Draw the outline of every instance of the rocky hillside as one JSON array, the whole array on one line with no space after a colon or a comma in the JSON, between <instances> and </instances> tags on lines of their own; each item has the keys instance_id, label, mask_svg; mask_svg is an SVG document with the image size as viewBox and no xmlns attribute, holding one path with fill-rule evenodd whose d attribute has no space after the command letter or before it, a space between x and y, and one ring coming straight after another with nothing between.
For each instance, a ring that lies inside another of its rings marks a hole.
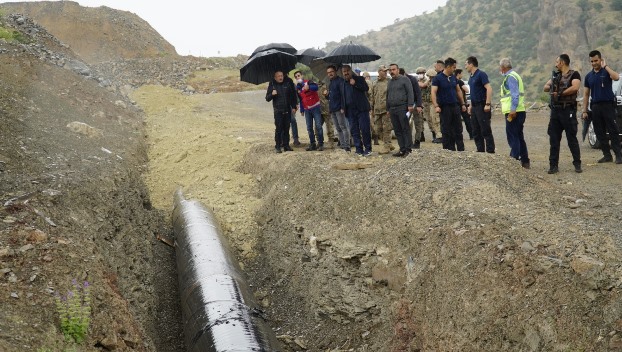
<instances>
[{"instance_id":1,"label":"rocky hillside","mask_svg":"<svg viewBox=\"0 0 622 352\"><path fill-rule=\"evenodd\" d=\"M574 67L584 74L590 69L588 52L597 48L605 55L610 65L622 72L622 30L619 24L622 7L621 1L579 0L560 2L549 0L492 0L484 2L473 0L449 0L446 5L431 13L399 20L383 29L358 36L350 36L338 42L328 43L327 48L331 49L341 43L352 41L369 46L383 56L382 63L396 62L408 70L413 70L418 66L429 66L436 60L451 56L458 60L460 69L468 55L474 55L478 57L481 68L489 73L495 92L500 83L500 76L497 72L499 59L503 57L511 57L515 67L524 79L529 99L534 100L542 97L542 87L551 74L555 58L562 53L568 53ZM363 66L374 70L378 63L371 63Z\"/></svg>"},{"instance_id":2,"label":"rocky hillside","mask_svg":"<svg viewBox=\"0 0 622 352\"><path fill-rule=\"evenodd\" d=\"M77 2L67 1L50 2L46 1L39 2L17 2L0 4L0 10L7 14L18 13L28 16L51 33L62 42L70 47L88 63L96 63L121 59L168 57L178 57L175 48L163 38L145 21L135 14L106 7L93 8L80 6Z\"/></svg>"}]
</instances>

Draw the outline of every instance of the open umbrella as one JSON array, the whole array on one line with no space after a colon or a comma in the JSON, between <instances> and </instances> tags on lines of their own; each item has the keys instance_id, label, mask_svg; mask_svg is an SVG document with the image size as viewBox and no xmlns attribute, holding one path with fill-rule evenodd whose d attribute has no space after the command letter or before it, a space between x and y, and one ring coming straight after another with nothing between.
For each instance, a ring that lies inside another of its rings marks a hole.
<instances>
[{"instance_id":1,"label":"open umbrella","mask_svg":"<svg viewBox=\"0 0 622 352\"><path fill-rule=\"evenodd\" d=\"M312 60L310 64L308 65L315 77L317 77L319 81L325 81L327 78L327 74L326 70L329 65L335 65L337 68L337 74L342 77L341 68L341 64L333 64L327 61L322 58L318 58L313 60Z\"/></svg>"},{"instance_id":2,"label":"open umbrella","mask_svg":"<svg viewBox=\"0 0 622 352\"><path fill-rule=\"evenodd\" d=\"M275 71L281 70L286 74L293 69L294 69L297 62L296 56L285 52L273 49L259 52L249 59L240 70L240 80L246 82L256 84L260 84L272 80Z\"/></svg>"},{"instance_id":3,"label":"open umbrella","mask_svg":"<svg viewBox=\"0 0 622 352\"><path fill-rule=\"evenodd\" d=\"M328 62L346 64L371 62L382 58L371 49L363 45L349 43L339 46L333 50L327 55L322 58Z\"/></svg>"},{"instance_id":4,"label":"open umbrella","mask_svg":"<svg viewBox=\"0 0 622 352\"><path fill-rule=\"evenodd\" d=\"M297 49L296 49L291 45L287 43L270 43L257 47L250 56L249 59L256 55L257 53L273 49L276 50L282 51L293 55L297 53Z\"/></svg>"},{"instance_id":5,"label":"open umbrella","mask_svg":"<svg viewBox=\"0 0 622 352\"><path fill-rule=\"evenodd\" d=\"M311 62L315 59L322 57L326 55L326 52L322 50L314 48L306 48L308 49L299 50L296 54L297 59L298 57L298 62L299 62L307 66L309 66Z\"/></svg>"}]
</instances>

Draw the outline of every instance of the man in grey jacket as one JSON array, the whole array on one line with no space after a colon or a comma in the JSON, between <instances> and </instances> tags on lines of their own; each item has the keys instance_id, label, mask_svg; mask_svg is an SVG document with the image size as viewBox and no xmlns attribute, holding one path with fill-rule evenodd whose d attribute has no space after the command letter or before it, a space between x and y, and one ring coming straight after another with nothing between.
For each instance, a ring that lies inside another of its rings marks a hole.
<instances>
[{"instance_id":1,"label":"man in grey jacket","mask_svg":"<svg viewBox=\"0 0 622 352\"><path fill-rule=\"evenodd\" d=\"M409 124L409 118L414 110L414 96L413 87L410 80L406 77L399 74L399 66L396 64L390 64L391 79L388 84L387 91L387 110L390 116L394 132L398 142L399 150L392 156L400 157L404 157L412 152L412 131Z\"/></svg>"}]
</instances>

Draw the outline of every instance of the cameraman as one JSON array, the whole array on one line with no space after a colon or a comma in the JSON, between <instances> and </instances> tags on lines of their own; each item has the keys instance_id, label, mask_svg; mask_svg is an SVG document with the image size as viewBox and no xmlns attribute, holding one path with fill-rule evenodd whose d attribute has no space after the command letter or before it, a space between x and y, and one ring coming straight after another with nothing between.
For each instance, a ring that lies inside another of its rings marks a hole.
<instances>
[{"instance_id":1,"label":"cameraman","mask_svg":"<svg viewBox=\"0 0 622 352\"><path fill-rule=\"evenodd\" d=\"M550 138L550 157L549 155L550 168L547 174L554 174L558 172L558 168L560 148L560 143L562 136L562 132L565 131L567 142L573 157L573 163L576 173L582 172L580 154L580 149L577 137L578 128L577 107L577 103L576 99L581 83L581 78L580 73L569 68L570 60L568 54L561 54L556 60L555 68L558 70L553 72L553 76L544 86L544 91L549 92L551 97L550 104L551 111L550 120L548 127L548 134Z\"/></svg>"}]
</instances>

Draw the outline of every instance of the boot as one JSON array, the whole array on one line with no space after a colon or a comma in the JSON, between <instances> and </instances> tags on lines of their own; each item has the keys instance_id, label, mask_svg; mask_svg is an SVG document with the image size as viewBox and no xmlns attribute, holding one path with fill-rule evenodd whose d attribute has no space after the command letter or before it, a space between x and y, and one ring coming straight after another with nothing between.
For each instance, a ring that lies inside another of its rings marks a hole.
<instances>
[{"instance_id":1,"label":"boot","mask_svg":"<svg viewBox=\"0 0 622 352\"><path fill-rule=\"evenodd\" d=\"M420 149L420 142L419 140L415 140L414 144L413 145L412 149Z\"/></svg>"},{"instance_id":2,"label":"boot","mask_svg":"<svg viewBox=\"0 0 622 352\"><path fill-rule=\"evenodd\" d=\"M317 149L316 144L314 143L312 143L304 150L309 151L313 151Z\"/></svg>"},{"instance_id":3,"label":"boot","mask_svg":"<svg viewBox=\"0 0 622 352\"><path fill-rule=\"evenodd\" d=\"M613 160L612 156L609 154L610 155L606 155L602 158L597 161L597 163L601 163L612 162ZM617 160L617 157L616 158Z\"/></svg>"},{"instance_id":4,"label":"boot","mask_svg":"<svg viewBox=\"0 0 622 352\"><path fill-rule=\"evenodd\" d=\"M373 137L374 145L379 145L379 143L378 136L376 135Z\"/></svg>"},{"instance_id":5,"label":"boot","mask_svg":"<svg viewBox=\"0 0 622 352\"><path fill-rule=\"evenodd\" d=\"M295 140L294 138L294 146L299 146L302 144L298 141L300 140L296 138Z\"/></svg>"},{"instance_id":6,"label":"boot","mask_svg":"<svg viewBox=\"0 0 622 352\"><path fill-rule=\"evenodd\" d=\"M425 142L425 136L423 132L421 132L420 141L421 142Z\"/></svg>"}]
</instances>

